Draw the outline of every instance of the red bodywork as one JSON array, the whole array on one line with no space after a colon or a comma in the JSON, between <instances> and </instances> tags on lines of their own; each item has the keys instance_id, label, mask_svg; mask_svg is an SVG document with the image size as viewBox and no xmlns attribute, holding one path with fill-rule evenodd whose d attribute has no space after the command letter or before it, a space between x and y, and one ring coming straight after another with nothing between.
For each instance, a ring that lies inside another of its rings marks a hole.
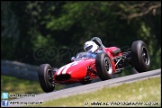
<instances>
[{"instance_id":1,"label":"red bodywork","mask_svg":"<svg viewBox=\"0 0 162 108\"><path fill-rule=\"evenodd\" d=\"M95 59L93 58L83 58L85 59L81 59L77 61L72 62L64 66L63 66L56 71L54 75L55 82L58 83L67 83L78 82L83 81L85 77L87 74L88 73L88 75L89 75L91 79L97 78L98 76L92 72L88 72L88 68L89 67L95 71L97 72L96 69L95 63ZM112 61L113 73L116 71L115 62L111 59L114 58L115 56L119 56L123 54L121 53L119 53L115 55L114 56L113 51L114 51L119 48L115 47L108 47L110 48L106 48L103 50L107 53L111 60Z\"/></svg>"}]
</instances>

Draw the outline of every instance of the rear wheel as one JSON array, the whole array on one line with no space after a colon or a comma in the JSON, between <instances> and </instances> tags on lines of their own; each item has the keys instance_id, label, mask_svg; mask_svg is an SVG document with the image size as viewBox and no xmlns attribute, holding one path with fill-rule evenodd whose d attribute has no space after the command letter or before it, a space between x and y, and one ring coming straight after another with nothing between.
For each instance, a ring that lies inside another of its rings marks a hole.
<instances>
[{"instance_id":1,"label":"rear wheel","mask_svg":"<svg viewBox=\"0 0 162 108\"><path fill-rule=\"evenodd\" d=\"M112 77L113 72L111 60L110 59L106 53L98 53L96 57L96 66L97 72L101 80L105 80L113 78Z\"/></svg>"},{"instance_id":2,"label":"rear wheel","mask_svg":"<svg viewBox=\"0 0 162 108\"><path fill-rule=\"evenodd\" d=\"M52 92L54 89L55 88L54 75L52 68L49 64L44 64L40 65L40 66L38 70L38 74L39 80L41 87L42 88L44 92Z\"/></svg>"},{"instance_id":3,"label":"rear wheel","mask_svg":"<svg viewBox=\"0 0 162 108\"><path fill-rule=\"evenodd\" d=\"M150 57L147 45L141 40L136 40L138 41L134 41L132 44L131 49L131 54L132 64L138 72L144 72L149 70L150 64Z\"/></svg>"}]
</instances>

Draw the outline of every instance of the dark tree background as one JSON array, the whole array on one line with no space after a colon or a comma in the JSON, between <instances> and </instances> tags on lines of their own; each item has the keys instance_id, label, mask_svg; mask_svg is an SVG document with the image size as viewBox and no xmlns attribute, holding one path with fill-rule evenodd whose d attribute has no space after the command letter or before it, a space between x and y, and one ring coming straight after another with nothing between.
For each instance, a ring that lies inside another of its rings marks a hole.
<instances>
[{"instance_id":1,"label":"dark tree background","mask_svg":"<svg viewBox=\"0 0 162 108\"><path fill-rule=\"evenodd\" d=\"M151 56L151 69L155 69L161 67L161 1L95 1L40 1L1 1L1 59L14 60L35 65L39 65L45 63L50 63L52 66L59 67L69 62L72 55L73 56L78 52L83 50L84 42L90 39L95 36L97 36L102 39L104 45L108 47L113 45L123 47L130 46L132 42L138 39L145 41L149 48Z\"/></svg>"}]
</instances>

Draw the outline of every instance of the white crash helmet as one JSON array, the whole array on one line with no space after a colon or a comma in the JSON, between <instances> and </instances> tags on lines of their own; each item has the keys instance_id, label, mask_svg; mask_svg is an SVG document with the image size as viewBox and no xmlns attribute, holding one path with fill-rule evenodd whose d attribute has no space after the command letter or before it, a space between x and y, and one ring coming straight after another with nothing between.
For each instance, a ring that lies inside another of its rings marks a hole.
<instances>
[{"instance_id":1,"label":"white crash helmet","mask_svg":"<svg viewBox=\"0 0 162 108\"><path fill-rule=\"evenodd\" d=\"M94 42L92 41L88 41L86 42L85 42L84 46L84 50L92 53L96 51L98 51L96 50L100 47Z\"/></svg>"}]
</instances>

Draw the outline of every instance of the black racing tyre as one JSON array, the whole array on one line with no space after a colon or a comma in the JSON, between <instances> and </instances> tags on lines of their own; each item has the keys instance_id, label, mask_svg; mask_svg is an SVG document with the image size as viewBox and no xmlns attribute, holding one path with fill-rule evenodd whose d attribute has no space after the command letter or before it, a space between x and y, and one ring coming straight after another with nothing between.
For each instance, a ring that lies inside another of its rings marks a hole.
<instances>
[{"instance_id":1,"label":"black racing tyre","mask_svg":"<svg viewBox=\"0 0 162 108\"><path fill-rule=\"evenodd\" d=\"M96 57L96 67L98 75L99 76L101 80L107 80L112 78L112 71L113 73L112 65L111 61L107 54L103 52L104 53L98 53Z\"/></svg>"},{"instance_id":2,"label":"black racing tyre","mask_svg":"<svg viewBox=\"0 0 162 108\"><path fill-rule=\"evenodd\" d=\"M54 78L54 74L52 70L52 67L48 64L44 64L40 65L40 66L38 70L38 74L39 80L41 87L42 88L44 92L52 92L54 90L55 86Z\"/></svg>"},{"instance_id":3,"label":"black racing tyre","mask_svg":"<svg viewBox=\"0 0 162 108\"><path fill-rule=\"evenodd\" d=\"M137 71L141 73L142 72L148 71L150 67L150 56L147 45L141 40L136 40L138 41L134 41L132 44L131 49L131 56L132 64Z\"/></svg>"}]
</instances>

